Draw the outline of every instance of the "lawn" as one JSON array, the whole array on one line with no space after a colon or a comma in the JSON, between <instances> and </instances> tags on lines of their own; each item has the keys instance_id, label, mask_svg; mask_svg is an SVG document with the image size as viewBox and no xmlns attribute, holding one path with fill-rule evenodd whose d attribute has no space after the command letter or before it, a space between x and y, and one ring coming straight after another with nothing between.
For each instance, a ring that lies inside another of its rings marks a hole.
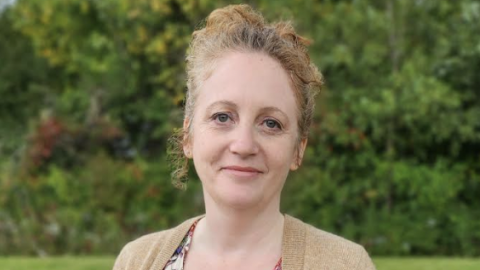
<instances>
[{"instance_id":1,"label":"lawn","mask_svg":"<svg viewBox=\"0 0 480 270\"><path fill-rule=\"evenodd\" d=\"M374 262L378 270L480 270L480 258L471 259L457 258L431 258L425 257L427 258L374 258Z\"/></svg>"},{"instance_id":2,"label":"lawn","mask_svg":"<svg viewBox=\"0 0 480 270\"><path fill-rule=\"evenodd\" d=\"M21 257L0 257L0 270L106 270L111 270L113 265L114 257L92 257L63 257L43 258Z\"/></svg>"},{"instance_id":3,"label":"lawn","mask_svg":"<svg viewBox=\"0 0 480 270\"><path fill-rule=\"evenodd\" d=\"M113 257L70 257L48 258L8 257L0 257L0 270L103 270L112 268L114 259ZM480 258L474 259L440 258L375 258L374 261L378 270L402 270L406 269L411 270L476 270L480 269Z\"/></svg>"}]
</instances>

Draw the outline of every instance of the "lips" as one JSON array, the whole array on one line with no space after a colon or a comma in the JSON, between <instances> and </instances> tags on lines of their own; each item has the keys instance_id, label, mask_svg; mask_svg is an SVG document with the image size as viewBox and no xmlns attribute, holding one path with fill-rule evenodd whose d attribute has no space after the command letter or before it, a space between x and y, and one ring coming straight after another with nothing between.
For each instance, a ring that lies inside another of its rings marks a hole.
<instances>
[{"instance_id":1,"label":"lips","mask_svg":"<svg viewBox=\"0 0 480 270\"><path fill-rule=\"evenodd\" d=\"M222 169L227 170L237 171L242 172L261 173L262 173L262 171L258 169L251 167L233 166L227 166L222 168Z\"/></svg>"},{"instance_id":2,"label":"lips","mask_svg":"<svg viewBox=\"0 0 480 270\"><path fill-rule=\"evenodd\" d=\"M253 177L257 176L262 173L264 173L262 171L258 169L253 167L239 166L226 166L222 168L222 170L232 175L239 177Z\"/></svg>"}]
</instances>

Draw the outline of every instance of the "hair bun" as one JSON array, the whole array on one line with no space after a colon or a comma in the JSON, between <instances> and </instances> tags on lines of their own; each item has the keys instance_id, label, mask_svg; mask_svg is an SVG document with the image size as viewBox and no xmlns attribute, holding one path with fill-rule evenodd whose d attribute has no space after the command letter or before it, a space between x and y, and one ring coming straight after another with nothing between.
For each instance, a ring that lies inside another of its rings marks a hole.
<instances>
[{"instance_id":1,"label":"hair bun","mask_svg":"<svg viewBox=\"0 0 480 270\"><path fill-rule=\"evenodd\" d=\"M280 37L284 39L289 40L292 44L304 46L309 46L311 43L311 41L301 36L296 33L294 28L290 22L279 22L275 24L275 30Z\"/></svg>"},{"instance_id":2,"label":"hair bun","mask_svg":"<svg viewBox=\"0 0 480 270\"><path fill-rule=\"evenodd\" d=\"M240 5L230 5L224 8L213 11L208 17L206 21L206 28L205 26L207 32L214 32L223 31L229 32L241 26L247 25L252 26L256 28L263 28L265 24L264 20L261 14L256 11L249 6L244 4Z\"/></svg>"}]
</instances>

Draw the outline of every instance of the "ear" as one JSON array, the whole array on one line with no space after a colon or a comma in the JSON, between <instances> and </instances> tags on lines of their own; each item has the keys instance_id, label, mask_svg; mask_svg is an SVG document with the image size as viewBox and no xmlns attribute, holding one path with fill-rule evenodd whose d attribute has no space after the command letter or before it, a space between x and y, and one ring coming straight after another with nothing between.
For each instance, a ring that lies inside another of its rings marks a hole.
<instances>
[{"instance_id":1,"label":"ear","mask_svg":"<svg viewBox=\"0 0 480 270\"><path fill-rule=\"evenodd\" d=\"M300 166L302 162L308 139L307 138L303 138L305 139L302 139L296 149L294 158L290 166L290 170L294 171L298 169Z\"/></svg>"},{"instance_id":2,"label":"ear","mask_svg":"<svg viewBox=\"0 0 480 270\"><path fill-rule=\"evenodd\" d=\"M183 135L182 142L184 154L187 158L191 159L193 157L192 150L189 133L190 121L190 119L189 118L185 118L183 124Z\"/></svg>"}]
</instances>

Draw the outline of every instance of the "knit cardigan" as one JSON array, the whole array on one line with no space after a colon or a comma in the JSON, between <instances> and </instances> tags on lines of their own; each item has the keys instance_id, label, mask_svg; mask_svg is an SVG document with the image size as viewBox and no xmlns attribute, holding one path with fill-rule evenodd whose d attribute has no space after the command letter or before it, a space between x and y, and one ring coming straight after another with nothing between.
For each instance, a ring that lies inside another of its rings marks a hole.
<instances>
[{"instance_id":1,"label":"knit cardigan","mask_svg":"<svg viewBox=\"0 0 480 270\"><path fill-rule=\"evenodd\" d=\"M363 247L340 237L316 228L286 214L282 244L282 270L376 270L369 256ZM116 260L114 265L113 270L162 270L192 225L200 217L196 217L185 221L175 228L146 235L127 244L122 250Z\"/></svg>"}]
</instances>

